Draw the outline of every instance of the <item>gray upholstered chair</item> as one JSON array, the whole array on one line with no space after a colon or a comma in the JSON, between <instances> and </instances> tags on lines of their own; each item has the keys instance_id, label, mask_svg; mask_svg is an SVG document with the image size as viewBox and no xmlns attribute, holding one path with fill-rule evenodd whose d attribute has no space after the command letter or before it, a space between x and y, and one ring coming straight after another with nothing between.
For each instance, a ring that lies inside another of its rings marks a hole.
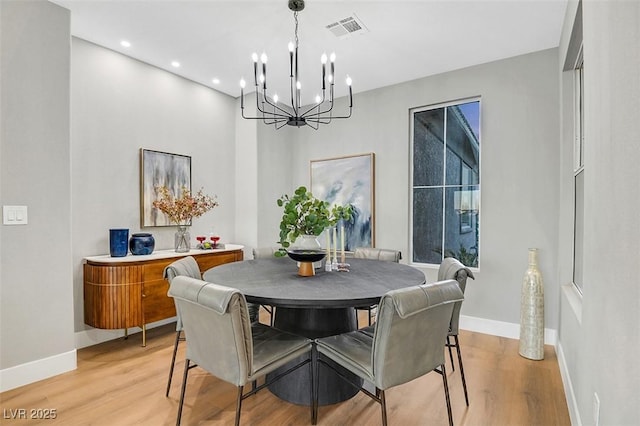
<instances>
[{"instance_id":1,"label":"gray upholstered chair","mask_svg":"<svg viewBox=\"0 0 640 426\"><path fill-rule=\"evenodd\" d=\"M354 258L372 259L377 260L394 262L398 263L401 259L401 252L396 250L384 249L380 248L362 247L357 247L354 251Z\"/></svg>"},{"instance_id":2,"label":"gray upholstered chair","mask_svg":"<svg viewBox=\"0 0 640 426\"><path fill-rule=\"evenodd\" d=\"M354 251L354 258L358 258L369 259L399 263L401 256L401 252L396 250L366 247L357 247ZM370 305L372 306L361 307L357 307L356 310L366 310L368 314L368 325L371 326L372 322L372 317L375 317L376 305Z\"/></svg>"},{"instance_id":3,"label":"gray upholstered chair","mask_svg":"<svg viewBox=\"0 0 640 426\"><path fill-rule=\"evenodd\" d=\"M172 263L165 268L163 274L164 278L168 280L169 284L177 276L186 276L199 279L202 278L199 267L195 259L191 256L187 256ZM169 395L175 363L179 342L185 340L182 334L183 327L180 313L177 304L176 306L176 315L177 319L176 324L176 335L167 385L166 392L166 396Z\"/></svg>"},{"instance_id":4,"label":"gray upholstered chair","mask_svg":"<svg viewBox=\"0 0 640 426\"><path fill-rule=\"evenodd\" d=\"M253 257L254 259L263 258L269 258L274 257L275 253L279 251L279 247L276 247L270 246L268 247L260 247L254 248L252 249Z\"/></svg>"},{"instance_id":5,"label":"gray upholstered chair","mask_svg":"<svg viewBox=\"0 0 640 426\"><path fill-rule=\"evenodd\" d=\"M381 298L378 308L378 314L372 335L357 331L316 339L317 352L374 385L376 389L374 394L363 388L358 389L381 405L383 426L387 424L385 395L385 389L405 383L433 371L438 372L442 377L449 420L449 425L453 424L442 343L446 338L455 302L463 301L464 297L456 281L448 280L430 284L425 284L391 291ZM314 365L315 383L318 384L319 365L332 366L318 356L318 362ZM312 403L316 419L317 416L317 399Z\"/></svg>"},{"instance_id":6,"label":"gray upholstered chair","mask_svg":"<svg viewBox=\"0 0 640 426\"><path fill-rule=\"evenodd\" d=\"M196 261L192 256L187 256L173 262L164 269L163 276L170 283L177 276L187 276L192 278L201 279L202 277L199 266ZM176 335L169 374L166 391L166 396L169 395L179 342L186 340L182 334L182 322L180 312L176 304ZM252 322L258 321L258 317L259 305L255 304L249 304L249 314Z\"/></svg>"},{"instance_id":7,"label":"gray upholstered chair","mask_svg":"<svg viewBox=\"0 0 640 426\"><path fill-rule=\"evenodd\" d=\"M456 348L466 404L468 406L469 402L465 376L458 336L459 334L459 321L462 301L455 303L453 311L448 334L446 340L446 346L448 349L453 372L455 368L453 360L452 347ZM438 281L453 279L457 281L460 288L463 293L465 292L467 278L475 279L471 271L455 258L449 257L444 259L439 268L438 273ZM450 342L453 336L454 343Z\"/></svg>"},{"instance_id":8,"label":"gray upholstered chair","mask_svg":"<svg viewBox=\"0 0 640 426\"><path fill-rule=\"evenodd\" d=\"M280 248L271 246L269 247L260 247L252 249L253 259L267 258L273 258L275 254ZM274 312L275 308L271 306L262 305L263 308L269 313L270 317L270 325L273 326L274 322Z\"/></svg>"},{"instance_id":9,"label":"gray upholstered chair","mask_svg":"<svg viewBox=\"0 0 640 426\"><path fill-rule=\"evenodd\" d=\"M312 340L287 333L257 322L250 323L245 297L239 290L184 276L177 276L172 280L169 291L180 311L184 330L188 342L183 380L176 424L180 425L189 369L198 366L220 379L237 386L236 415L235 424L239 425L242 401L291 371L308 364L312 372L311 356ZM305 353L309 353L309 357L291 369L243 395L244 385L271 372ZM313 401L315 389L312 385L311 396ZM314 414L312 405L310 414Z\"/></svg>"}]
</instances>

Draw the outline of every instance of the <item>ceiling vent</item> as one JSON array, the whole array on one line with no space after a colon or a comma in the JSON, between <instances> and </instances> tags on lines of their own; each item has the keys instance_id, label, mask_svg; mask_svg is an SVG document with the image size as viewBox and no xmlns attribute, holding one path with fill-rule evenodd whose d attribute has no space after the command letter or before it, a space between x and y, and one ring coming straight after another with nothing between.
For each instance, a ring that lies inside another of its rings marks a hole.
<instances>
[{"instance_id":1,"label":"ceiling vent","mask_svg":"<svg viewBox=\"0 0 640 426\"><path fill-rule=\"evenodd\" d=\"M354 34L361 34L369 31L359 18L354 14L338 21L330 24L325 27L338 38L344 38Z\"/></svg>"}]
</instances>

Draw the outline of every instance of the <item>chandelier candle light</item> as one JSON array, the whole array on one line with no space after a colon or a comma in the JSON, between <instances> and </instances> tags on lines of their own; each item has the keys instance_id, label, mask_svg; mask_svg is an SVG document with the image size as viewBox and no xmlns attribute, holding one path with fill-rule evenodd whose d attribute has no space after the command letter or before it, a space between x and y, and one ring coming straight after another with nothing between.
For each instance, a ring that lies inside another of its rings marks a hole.
<instances>
[{"instance_id":1,"label":"chandelier candle light","mask_svg":"<svg viewBox=\"0 0 640 426\"><path fill-rule=\"evenodd\" d=\"M328 59L326 54L321 55L322 73L322 95L317 95L314 104L303 106L301 99L301 82L299 78L298 59L298 12L303 10L305 6L304 0L289 0L288 7L294 12L295 30L295 44L289 41L290 81L290 105L279 104L277 93L270 98L267 92L267 76L266 65L268 59L266 53L262 53L260 58L262 74L258 75L258 54L252 53L253 64L256 106L260 116L255 117L245 116L244 111L244 90L246 83L244 79L240 80L241 92L241 107L242 117L246 119L258 119L269 125L273 124L276 129L282 128L285 124L298 127L309 126L317 130L320 124L329 124L332 119L350 118L353 106L352 95L351 78L347 75L346 82L349 92L349 113L345 116L332 116L334 103L335 59L335 52ZM330 62L330 70L328 76L326 70L327 58ZM326 95L327 81L329 86L328 99Z\"/></svg>"}]
</instances>

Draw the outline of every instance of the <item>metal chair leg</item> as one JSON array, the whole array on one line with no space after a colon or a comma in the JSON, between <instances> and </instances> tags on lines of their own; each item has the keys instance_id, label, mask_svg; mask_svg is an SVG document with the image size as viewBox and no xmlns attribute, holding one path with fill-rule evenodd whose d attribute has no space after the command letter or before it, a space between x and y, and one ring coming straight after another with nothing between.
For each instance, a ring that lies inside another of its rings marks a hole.
<instances>
[{"instance_id":1,"label":"metal chair leg","mask_svg":"<svg viewBox=\"0 0 640 426\"><path fill-rule=\"evenodd\" d=\"M466 405L469 406L469 402L467 389L462 359L460 347L458 337L457 335L454 335L455 344L457 352L458 357L458 361L460 369L463 387L465 397Z\"/></svg>"},{"instance_id":2,"label":"metal chair leg","mask_svg":"<svg viewBox=\"0 0 640 426\"><path fill-rule=\"evenodd\" d=\"M185 366L182 385L180 398L178 412L177 416L176 425L179 426L181 422L181 418L184 401L186 386L190 363L190 359L186 359L185 362Z\"/></svg>"},{"instance_id":3,"label":"metal chair leg","mask_svg":"<svg viewBox=\"0 0 640 426\"><path fill-rule=\"evenodd\" d=\"M441 373L443 380L443 385L445 393L445 397L446 401L448 417L450 426L453 426L453 422L451 406L449 391L447 379L446 372L445 364L443 363L441 366L442 371Z\"/></svg>"},{"instance_id":4,"label":"metal chair leg","mask_svg":"<svg viewBox=\"0 0 640 426\"><path fill-rule=\"evenodd\" d=\"M311 359L312 375L313 380L312 381L312 423L313 425L317 424L318 412L318 399L319 377L318 354L316 344L312 343Z\"/></svg>"},{"instance_id":5,"label":"metal chair leg","mask_svg":"<svg viewBox=\"0 0 640 426\"><path fill-rule=\"evenodd\" d=\"M238 389L236 407L235 426L239 426L240 422L240 418L241 408L243 397L242 398L243 392L243 386L238 386Z\"/></svg>"},{"instance_id":6,"label":"metal chair leg","mask_svg":"<svg viewBox=\"0 0 640 426\"><path fill-rule=\"evenodd\" d=\"M368 324L370 327L372 323L371 322L371 314L372 310L370 306L367 308L368 318Z\"/></svg>"},{"instance_id":7,"label":"metal chair leg","mask_svg":"<svg viewBox=\"0 0 640 426\"><path fill-rule=\"evenodd\" d=\"M311 362L309 363L311 383L310 382L311 414L311 422L314 426L317 422L316 415L317 417L317 398L316 387L315 383L317 378L314 377L315 371L314 365L316 364L316 360L314 360L314 353L313 349L310 355L311 357Z\"/></svg>"},{"instance_id":8,"label":"metal chair leg","mask_svg":"<svg viewBox=\"0 0 640 426\"><path fill-rule=\"evenodd\" d=\"M450 336L448 335L446 339L446 346L448 349L450 359L452 368L452 371L455 371L454 360L453 362L452 345L450 340Z\"/></svg>"},{"instance_id":9,"label":"metal chair leg","mask_svg":"<svg viewBox=\"0 0 640 426\"><path fill-rule=\"evenodd\" d=\"M176 332L176 336L171 363L169 374L165 396L168 397L172 381L173 372L174 372L175 361L177 353L179 342L181 339L181 335L182 331L180 330Z\"/></svg>"},{"instance_id":10,"label":"metal chair leg","mask_svg":"<svg viewBox=\"0 0 640 426\"><path fill-rule=\"evenodd\" d=\"M377 393L380 399L380 400L382 415L382 424L383 426L387 426L387 420L386 403L385 394L384 390L380 390L376 388L376 395Z\"/></svg>"}]
</instances>

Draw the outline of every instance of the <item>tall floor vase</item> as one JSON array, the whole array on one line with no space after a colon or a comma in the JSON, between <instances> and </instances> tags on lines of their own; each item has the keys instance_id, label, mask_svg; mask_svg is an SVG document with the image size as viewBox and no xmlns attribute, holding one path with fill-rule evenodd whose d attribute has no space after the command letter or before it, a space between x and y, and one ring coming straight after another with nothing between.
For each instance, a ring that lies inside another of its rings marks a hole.
<instances>
[{"instance_id":1,"label":"tall floor vase","mask_svg":"<svg viewBox=\"0 0 640 426\"><path fill-rule=\"evenodd\" d=\"M544 357L544 289L542 276L538 268L538 264L537 249L531 248L529 251L528 268L524 276L521 295L521 311L520 330L519 353L523 357L534 360L542 360Z\"/></svg>"}]
</instances>

